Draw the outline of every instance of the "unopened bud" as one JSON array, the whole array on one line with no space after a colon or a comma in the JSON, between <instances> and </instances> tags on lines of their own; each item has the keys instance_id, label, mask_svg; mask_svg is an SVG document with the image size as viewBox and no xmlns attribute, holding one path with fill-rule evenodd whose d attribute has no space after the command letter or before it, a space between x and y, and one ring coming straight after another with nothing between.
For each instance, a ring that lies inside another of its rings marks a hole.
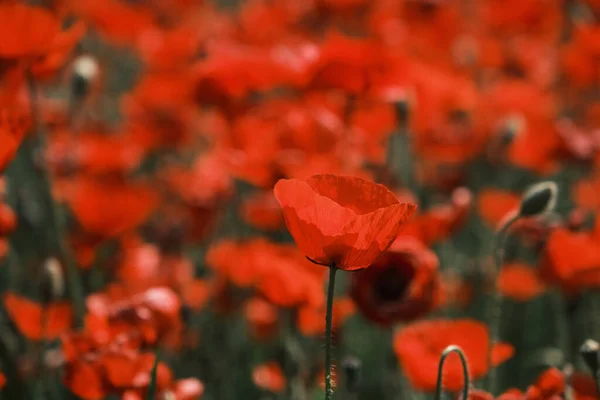
<instances>
[{"instance_id":1,"label":"unopened bud","mask_svg":"<svg viewBox=\"0 0 600 400\"><path fill-rule=\"evenodd\" d=\"M529 188L523 195L519 212L519 216L524 217L528 217L542 214L552 210L555 206L557 197L558 187L554 182L547 181L536 184Z\"/></svg>"},{"instance_id":2,"label":"unopened bud","mask_svg":"<svg viewBox=\"0 0 600 400\"><path fill-rule=\"evenodd\" d=\"M342 361L342 368L344 372L346 387L349 393L357 392L360 381L360 378L362 363L357 357L351 356L346 356Z\"/></svg>"},{"instance_id":3,"label":"unopened bud","mask_svg":"<svg viewBox=\"0 0 600 400\"><path fill-rule=\"evenodd\" d=\"M95 80L99 73L99 67L95 59L88 55L83 55L74 60L73 67L72 90L73 98L80 99L86 96L91 83Z\"/></svg>"},{"instance_id":4,"label":"unopened bud","mask_svg":"<svg viewBox=\"0 0 600 400\"><path fill-rule=\"evenodd\" d=\"M579 350L580 355L586 364L590 369L595 376L597 373L599 365L598 355L600 348L600 344L596 341L592 339L587 339L581 346Z\"/></svg>"},{"instance_id":5,"label":"unopened bud","mask_svg":"<svg viewBox=\"0 0 600 400\"><path fill-rule=\"evenodd\" d=\"M42 297L45 303L49 303L55 299L59 298L63 295L65 288L64 276L60 262L55 258L48 258L45 263L41 285Z\"/></svg>"}]
</instances>

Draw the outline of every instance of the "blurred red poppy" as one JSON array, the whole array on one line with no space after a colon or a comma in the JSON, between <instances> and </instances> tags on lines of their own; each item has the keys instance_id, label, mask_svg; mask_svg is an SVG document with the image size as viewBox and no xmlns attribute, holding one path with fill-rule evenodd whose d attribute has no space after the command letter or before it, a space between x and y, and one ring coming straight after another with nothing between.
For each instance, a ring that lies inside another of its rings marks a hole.
<instances>
[{"instance_id":1,"label":"blurred red poppy","mask_svg":"<svg viewBox=\"0 0 600 400\"><path fill-rule=\"evenodd\" d=\"M255 297L247 301L244 309L246 318L250 325L250 331L253 337L260 340L268 338L272 338L278 325L279 316L278 315L278 308L271 303L259 297Z\"/></svg>"},{"instance_id":2,"label":"blurred red poppy","mask_svg":"<svg viewBox=\"0 0 600 400\"><path fill-rule=\"evenodd\" d=\"M151 188L144 185L131 184L117 181L111 182L104 182L92 179L80 178L75 183L73 193L68 195L68 201L79 223L89 232L106 237L113 237L135 228L145 221L157 205L157 195Z\"/></svg>"},{"instance_id":3,"label":"blurred red poppy","mask_svg":"<svg viewBox=\"0 0 600 400\"><path fill-rule=\"evenodd\" d=\"M462 226L467 220L472 203L472 195L470 191L463 187L458 187L452 193L449 204L443 204L434 206L422 213L416 216L406 223L406 227L400 234L401 237L412 237L417 238L425 244L430 245L448 237Z\"/></svg>"},{"instance_id":4,"label":"blurred red poppy","mask_svg":"<svg viewBox=\"0 0 600 400\"><path fill-rule=\"evenodd\" d=\"M252 374L254 384L258 387L275 393L280 393L286 388L286 378L280 366L274 362L267 362L269 363L262 364L255 367Z\"/></svg>"},{"instance_id":5,"label":"blurred red poppy","mask_svg":"<svg viewBox=\"0 0 600 400\"><path fill-rule=\"evenodd\" d=\"M556 368L550 368L539 375L535 382L527 388L525 395L526 400L557 400L561 398L566 386L566 382L564 374Z\"/></svg>"},{"instance_id":6,"label":"blurred red poppy","mask_svg":"<svg viewBox=\"0 0 600 400\"><path fill-rule=\"evenodd\" d=\"M600 236L600 223L597 223L595 229L591 231L572 232L565 228L558 228L551 232L546 242L542 264L542 276L550 282L558 284L568 291L576 291L583 288L598 287L600 283Z\"/></svg>"},{"instance_id":7,"label":"blurred red poppy","mask_svg":"<svg viewBox=\"0 0 600 400\"><path fill-rule=\"evenodd\" d=\"M275 185L274 193L282 207L286 224L300 250L314 262L347 270L354 270L369 267L383 251L387 249L403 227L406 220L414 213L416 206L409 203L400 203L392 192L383 186L361 178L336 175L315 175L306 181L294 180L281 180Z\"/></svg>"},{"instance_id":8,"label":"blurred red poppy","mask_svg":"<svg viewBox=\"0 0 600 400\"><path fill-rule=\"evenodd\" d=\"M243 203L241 209L242 216L245 222L260 229L268 231L275 231L281 229L284 223L282 212L271 190L264 192L260 192L253 196L246 198Z\"/></svg>"},{"instance_id":9,"label":"blurred red poppy","mask_svg":"<svg viewBox=\"0 0 600 400\"><path fill-rule=\"evenodd\" d=\"M541 294L545 290L545 286L535 269L526 265L518 264L509 264L502 267L497 279L497 286L500 293L504 296L522 302L527 301Z\"/></svg>"},{"instance_id":10,"label":"blurred red poppy","mask_svg":"<svg viewBox=\"0 0 600 400\"><path fill-rule=\"evenodd\" d=\"M20 144L31 125L30 118L14 110L3 108L0 111L0 141L2 145L0 148L0 174L4 171L8 164L14 157Z\"/></svg>"},{"instance_id":11,"label":"blurred red poppy","mask_svg":"<svg viewBox=\"0 0 600 400\"><path fill-rule=\"evenodd\" d=\"M416 239L408 238L402 238L396 240L389 249L368 268L357 272L352 275L352 296L358 307L367 319L385 326L389 326L399 321L409 321L424 315L429 311L439 302L441 285L438 273L438 260L436 255Z\"/></svg>"},{"instance_id":12,"label":"blurred red poppy","mask_svg":"<svg viewBox=\"0 0 600 400\"><path fill-rule=\"evenodd\" d=\"M519 195L505 191L493 189L487 189L479 193L478 200L478 210L481 217L492 229L496 229L501 221L511 212L517 211L521 200Z\"/></svg>"},{"instance_id":13,"label":"blurred red poppy","mask_svg":"<svg viewBox=\"0 0 600 400\"><path fill-rule=\"evenodd\" d=\"M571 377L570 384L573 390L575 400L593 400L598 398L597 388L593 377L589 375L584 375L584 374L575 372Z\"/></svg>"},{"instance_id":14,"label":"blurred red poppy","mask_svg":"<svg viewBox=\"0 0 600 400\"><path fill-rule=\"evenodd\" d=\"M482 378L488 371L488 361L487 356L490 343L488 327L479 321L467 319L457 320L433 320L418 322L407 326L398 331L394 339L394 350L400 361L404 372L414 388L429 391L435 390L437 378L437 369L440 357L444 349L450 345L456 345L462 348L469 363L469 373L472 379ZM462 388L464 380L461 363L457 355L451 354L446 361L444 368L443 381L443 388L452 391L458 391ZM492 350L492 366L498 365L512 357L514 350L512 346L506 343L497 343Z\"/></svg>"},{"instance_id":15,"label":"blurred red poppy","mask_svg":"<svg viewBox=\"0 0 600 400\"><path fill-rule=\"evenodd\" d=\"M0 58L5 59L16 59L25 57L29 57L33 58L44 54L49 51L56 35L59 33L60 27L59 21L48 11L40 7L34 7L18 2L2 2L0 5L0 35L3 39L0 45Z\"/></svg>"},{"instance_id":16,"label":"blurred red poppy","mask_svg":"<svg viewBox=\"0 0 600 400\"><path fill-rule=\"evenodd\" d=\"M7 292L4 296L4 305L8 314L22 334L30 340L55 339L70 329L72 322L72 308L70 304L66 302L57 302L44 306L31 300L12 292Z\"/></svg>"}]
</instances>

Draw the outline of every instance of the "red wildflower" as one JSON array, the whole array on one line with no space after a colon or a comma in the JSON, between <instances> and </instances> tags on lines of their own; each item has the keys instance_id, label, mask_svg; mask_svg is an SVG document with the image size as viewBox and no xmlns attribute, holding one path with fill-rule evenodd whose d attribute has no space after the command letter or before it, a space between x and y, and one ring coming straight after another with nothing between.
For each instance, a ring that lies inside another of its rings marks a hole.
<instances>
[{"instance_id":1,"label":"red wildflower","mask_svg":"<svg viewBox=\"0 0 600 400\"><path fill-rule=\"evenodd\" d=\"M521 200L519 195L505 191L492 189L488 189L480 192L478 199L478 208L481 218L493 229L497 228L499 224L510 212L517 211Z\"/></svg>"},{"instance_id":2,"label":"red wildflower","mask_svg":"<svg viewBox=\"0 0 600 400\"><path fill-rule=\"evenodd\" d=\"M533 268L525 265L517 264L503 265L497 280L497 286L499 291L502 295L513 299L517 301L527 301L539 295L544 291L545 287L538 275L537 271Z\"/></svg>"},{"instance_id":3,"label":"red wildflower","mask_svg":"<svg viewBox=\"0 0 600 400\"><path fill-rule=\"evenodd\" d=\"M25 57L35 57L44 55L50 49L56 35L59 33L60 27L59 21L50 13L41 7L34 7L23 4L19 2L2 2L0 5L0 35L3 39L0 45L0 58L5 59L17 59Z\"/></svg>"},{"instance_id":4,"label":"red wildflower","mask_svg":"<svg viewBox=\"0 0 600 400\"><path fill-rule=\"evenodd\" d=\"M333 175L315 175L306 181L294 180L281 180L275 185L274 193L282 207L286 224L300 250L313 261L325 265L334 265L338 268L346 270L354 270L368 267L385 250L389 247L402 228L406 220L414 213L416 206L408 203L399 203L394 194L381 185L356 177Z\"/></svg>"},{"instance_id":5,"label":"red wildflower","mask_svg":"<svg viewBox=\"0 0 600 400\"><path fill-rule=\"evenodd\" d=\"M470 191L463 187L458 187L452 193L450 204L437 205L418 215L406 224L406 228L400 234L401 237L410 236L416 238L429 245L444 239L449 236L463 225L467 218L472 205L472 195Z\"/></svg>"},{"instance_id":6,"label":"red wildflower","mask_svg":"<svg viewBox=\"0 0 600 400\"><path fill-rule=\"evenodd\" d=\"M255 367L252 374L255 385L263 389L276 393L282 392L286 386L286 378L280 366L274 362L271 362L262 364Z\"/></svg>"},{"instance_id":7,"label":"red wildflower","mask_svg":"<svg viewBox=\"0 0 600 400\"><path fill-rule=\"evenodd\" d=\"M406 321L415 319L425 314L433 308L439 300L440 294L440 283L437 269L439 263L436 255L416 239L403 238L395 241L389 249L369 268L359 271L352 275L352 297L367 319L383 325L390 325L398 321Z\"/></svg>"},{"instance_id":8,"label":"red wildflower","mask_svg":"<svg viewBox=\"0 0 600 400\"><path fill-rule=\"evenodd\" d=\"M4 296L4 305L8 314L22 334L29 339L33 340L50 339L55 339L70 329L72 322L72 309L70 304L66 302L56 302L46 306L40 304L17 294L8 291Z\"/></svg>"},{"instance_id":9,"label":"red wildflower","mask_svg":"<svg viewBox=\"0 0 600 400\"><path fill-rule=\"evenodd\" d=\"M324 276L322 268L317 268L305 259L295 247L286 245L279 245L258 239L242 243L222 242L212 248L207 255L207 264L228 280L242 287L254 286L263 295L273 303L283 307L290 307L307 304L317 308L324 304L324 296L322 288ZM247 261L240 264L241 258Z\"/></svg>"},{"instance_id":10,"label":"red wildflower","mask_svg":"<svg viewBox=\"0 0 600 400\"><path fill-rule=\"evenodd\" d=\"M596 211L600 209L600 196L597 194L600 193L600 176L593 176L593 177L576 182L572 189L574 203L583 209Z\"/></svg>"},{"instance_id":11,"label":"red wildflower","mask_svg":"<svg viewBox=\"0 0 600 400\"><path fill-rule=\"evenodd\" d=\"M119 182L104 182L96 180L80 178L75 183L74 192L68 196L68 201L79 223L89 232L106 237L113 237L135 228L146 220L157 204L157 197L154 191L147 186L130 184Z\"/></svg>"},{"instance_id":12,"label":"red wildflower","mask_svg":"<svg viewBox=\"0 0 600 400\"><path fill-rule=\"evenodd\" d=\"M259 297L254 297L247 302L245 306L245 316L250 326L250 330L254 338L261 339L272 337L275 332L278 325L278 308L271 303Z\"/></svg>"},{"instance_id":13,"label":"red wildflower","mask_svg":"<svg viewBox=\"0 0 600 400\"><path fill-rule=\"evenodd\" d=\"M0 109L0 142L3 146L0 146L0 173L2 173L9 163L14 157L21 142L30 126L30 119L10 109Z\"/></svg>"},{"instance_id":14,"label":"red wildflower","mask_svg":"<svg viewBox=\"0 0 600 400\"><path fill-rule=\"evenodd\" d=\"M543 276L551 282L561 284L565 290L575 290L587 287L597 287L600 283L600 248L598 244L600 240L600 223L593 231L572 232L564 228L559 228L552 231L546 242L545 255L542 267Z\"/></svg>"},{"instance_id":15,"label":"red wildflower","mask_svg":"<svg viewBox=\"0 0 600 400\"><path fill-rule=\"evenodd\" d=\"M260 229L268 231L274 231L278 230L282 227L284 222L282 212L272 191L266 191L264 192L260 192L248 198L244 199L241 210L242 216L245 222Z\"/></svg>"},{"instance_id":16,"label":"red wildflower","mask_svg":"<svg viewBox=\"0 0 600 400\"><path fill-rule=\"evenodd\" d=\"M434 320L418 322L408 326L398 331L394 339L394 349L407 376L413 387L423 390L431 391L435 390L437 378L437 368L441 354L448 345L456 345L462 348L469 363L469 372L473 380L482 377L488 372L488 364L487 355L489 347L489 332L486 324L470 319L458 320ZM464 380L462 369L458 356L451 354L445 362L443 384L446 389L456 392L462 388ZM496 366L510 358L515 350L511 345L504 343L497 343L492 350L492 365Z\"/></svg>"},{"instance_id":17,"label":"red wildflower","mask_svg":"<svg viewBox=\"0 0 600 400\"><path fill-rule=\"evenodd\" d=\"M529 386L525 394L526 400L557 400L561 398L565 388L565 378L562 372L556 368L550 368L542 373L537 379L535 383Z\"/></svg>"},{"instance_id":18,"label":"red wildflower","mask_svg":"<svg viewBox=\"0 0 600 400\"><path fill-rule=\"evenodd\" d=\"M593 400L598 398L597 388L593 377L579 373L575 373L571 376L570 383L574 393L574 400Z\"/></svg>"}]
</instances>

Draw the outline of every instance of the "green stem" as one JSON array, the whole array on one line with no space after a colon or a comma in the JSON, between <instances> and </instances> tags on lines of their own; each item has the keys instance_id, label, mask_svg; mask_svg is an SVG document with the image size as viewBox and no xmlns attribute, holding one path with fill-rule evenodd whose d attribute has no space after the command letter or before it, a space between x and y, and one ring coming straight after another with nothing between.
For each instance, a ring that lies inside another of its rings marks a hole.
<instances>
[{"instance_id":1,"label":"green stem","mask_svg":"<svg viewBox=\"0 0 600 400\"><path fill-rule=\"evenodd\" d=\"M67 230L65 226L65 220L58 207L52 194L52 184L50 174L45 163L41 162L41 168L43 187L42 186L43 195L47 197L46 202L49 209L50 224L56 236L57 248L62 260L65 264L67 272L69 286L74 305L74 314L77 327L81 327L83 323L83 319L85 312L85 300L83 291L74 257L67 241ZM30 98L30 104L35 133L38 139L38 147L42 152L46 146L46 137L41 119L37 86L34 78L31 73L27 73L27 81Z\"/></svg>"},{"instance_id":2,"label":"green stem","mask_svg":"<svg viewBox=\"0 0 600 400\"><path fill-rule=\"evenodd\" d=\"M332 329L332 314L335 280L335 276L337 269L335 265L328 267L330 268L329 277L327 297L326 322L326 334L325 341L326 339L325 354L325 400L331 400L333 396L333 392L331 374L331 365Z\"/></svg>"},{"instance_id":3,"label":"green stem","mask_svg":"<svg viewBox=\"0 0 600 400\"><path fill-rule=\"evenodd\" d=\"M463 369L464 380L463 389L463 395L462 399L468 399L468 395L470 387L470 379L468 369L468 365L465 354L460 347L455 345L451 345L446 348L443 352L441 356L438 368L438 372L436 386L436 391L435 400L441 400L442 396L442 386L443 368L445 360L449 354L454 352L458 354L461 360L462 365Z\"/></svg>"},{"instance_id":4,"label":"green stem","mask_svg":"<svg viewBox=\"0 0 600 400\"><path fill-rule=\"evenodd\" d=\"M490 305L490 340L487 357L489 370L488 375L488 391L493 394L495 393L495 388L497 377L496 369L492 366L492 352L494 345L499 341L499 333L502 308L502 295L494 285L493 290L492 299ZM494 255L494 270L493 283L495 285L504 261L506 234L510 227L519 219L520 215L516 213L502 225L496 234L494 247L493 251Z\"/></svg>"}]
</instances>

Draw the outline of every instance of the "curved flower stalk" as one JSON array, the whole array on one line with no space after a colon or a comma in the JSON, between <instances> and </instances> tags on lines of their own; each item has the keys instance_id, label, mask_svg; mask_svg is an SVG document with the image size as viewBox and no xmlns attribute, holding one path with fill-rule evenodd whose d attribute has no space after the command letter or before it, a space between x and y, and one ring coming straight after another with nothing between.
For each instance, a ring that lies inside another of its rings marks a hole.
<instances>
[{"instance_id":1,"label":"curved flower stalk","mask_svg":"<svg viewBox=\"0 0 600 400\"><path fill-rule=\"evenodd\" d=\"M515 212L507 215L496 232L493 250L494 262L494 283L499 275L504 260L505 244L508 231L518 219L542 215L550 211L555 207L558 189L554 182L542 182L532 186L523 194L519 209ZM496 375L496 370L491 365L491 350L498 339L502 308L501 310L502 293L495 289L490 305L490 344L488 348L488 365L490 365L488 385L489 393L495 393Z\"/></svg>"},{"instance_id":2,"label":"curved flower stalk","mask_svg":"<svg viewBox=\"0 0 600 400\"><path fill-rule=\"evenodd\" d=\"M452 353L457 353L459 356L462 364L463 370L464 381L463 388L463 399L468 399L468 397L470 386L470 380L468 368L468 364L467 359L464 353L460 347L455 345L450 345L443 351L440 360L438 368L438 375L437 379L436 388L435 400L442 400L442 385L443 369L444 363L447 357Z\"/></svg>"}]
</instances>

